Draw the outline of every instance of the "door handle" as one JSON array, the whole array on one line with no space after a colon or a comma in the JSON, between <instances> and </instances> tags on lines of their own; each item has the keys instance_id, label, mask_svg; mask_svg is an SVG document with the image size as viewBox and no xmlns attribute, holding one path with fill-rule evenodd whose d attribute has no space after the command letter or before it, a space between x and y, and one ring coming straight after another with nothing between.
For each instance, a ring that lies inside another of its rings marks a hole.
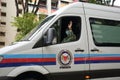
<instances>
[{"instance_id":1,"label":"door handle","mask_svg":"<svg viewBox=\"0 0 120 80\"><path fill-rule=\"evenodd\" d=\"M84 52L84 50L83 49L79 49L79 48L74 51L76 52Z\"/></svg>"},{"instance_id":2,"label":"door handle","mask_svg":"<svg viewBox=\"0 0 120 80\"><path fill-rule=\"evenodd\" d=\"M95 52L95 51L99 52L99 49L95 48L90 50L93 52Z\"/></svg>"}]
</instances>

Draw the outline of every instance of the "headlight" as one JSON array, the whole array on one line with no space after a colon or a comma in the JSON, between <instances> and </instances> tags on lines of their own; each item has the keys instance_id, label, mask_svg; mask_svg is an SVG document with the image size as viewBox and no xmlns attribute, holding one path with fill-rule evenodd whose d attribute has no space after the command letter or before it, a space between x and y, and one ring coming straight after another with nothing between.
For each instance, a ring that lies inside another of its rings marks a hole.
<instances>
[{"instance_id":1,"label":"headlight","mask_svg":"<svg viewBox=\"0 0 120 80\"><path fill-rule=\"evenodd\" d=\"M3 56L0 56L0 63L3 59Z\"/></svg>"}]
</instances>

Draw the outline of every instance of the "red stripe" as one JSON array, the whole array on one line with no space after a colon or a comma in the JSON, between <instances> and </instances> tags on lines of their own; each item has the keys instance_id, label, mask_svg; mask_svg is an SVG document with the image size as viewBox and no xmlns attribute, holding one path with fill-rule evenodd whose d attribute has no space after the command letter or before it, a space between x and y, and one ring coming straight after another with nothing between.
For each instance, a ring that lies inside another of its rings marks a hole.
<instances>
[{"instance_id":1,"label":"red stripe","mask_svg":"<svg viewBox=\"0 0 120 80\"><path fill-rule=\"evenodd\" d=\"M23 58L19 59L16 58L12 59L5 59L0 63L14 63L27 62L55 62L57 60L54 58Z\"/></svg>"},{"instance_id":2,"label":"red stripe","mask_svg":"<svg viewBox=\"0 0 120 80\"><path fill-rule=\"evenodd\" d=\"M86 60L86 58L75 58L75 61L81 61Z\"/></svg>"},{"instance_id":3,"label":"red stripe","mask_svg":"<svg viewBox=\"0 0 120 80\"><path fill-rule=\"evenodd\" d=\"M120 57L92 57L90 58L75 58L75 61L79 61L92 60L120 60Z\"/></svg>"}]
</instances>

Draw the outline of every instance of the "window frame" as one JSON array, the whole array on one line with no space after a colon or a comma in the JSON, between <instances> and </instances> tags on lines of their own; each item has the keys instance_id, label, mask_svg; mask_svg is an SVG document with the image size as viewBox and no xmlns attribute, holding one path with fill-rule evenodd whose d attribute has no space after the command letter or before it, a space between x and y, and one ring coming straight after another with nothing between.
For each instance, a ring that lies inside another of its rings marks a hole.
<instances>
[{"instance_id":1,"label":"window frame","mask_svg":"<svg viewBox=\"0 0 120 80\"><path fill-rule=\"evenodd\" d=\"M0 46L5 46L5 42L0 42Z\"/></svg>"},{"instance_id":2,"label":"window frame","mask_svg":"<svg viewBox=\"0 0 120 80\"><path fill-rule=\"evenodd\" d=\"M81 16L74 16L74 15L65 15L58 18L52 25L50 28L53 27L54 24L56 23L58 20L61 20L60 23L63 21L61 19L65 18L65 17L69 17L69 18L71 17L71 18L73 17L73 18L75 17L75 18L77 18L76 20L80 21L79 30L80 30L79 32L79 38L76 40L75 41L65 42L63 43L63 42L61 42L61 38L60 38L60 40L59 40L60 42L57 42L56 44L52 44L52 45L56 45L57 44L71 43L71 42L75 42L78 41L80 38L81 37L81 29L82 29L82 17ZM63 28L60 26L60 31L59 32L61 32L61 28ZM61 33L60 33L60 37L61 37ZM80 19L78 20L78 18ZM60 24L61 25L61 24Z\"/></svg>"},{"instance_id":3,"label":"window frame","mask_svg":"<svg viewBox=\"0 0 120 80\"><path fill-rule=\"evenodd\" d=\"M1 20L1 25L6 25L6 22L2 21Z\"/></svg>"},{"instance_id":4,"label":"window frame","mask_svg":"<svg viewBox=\"0 0 120 80\"><path fill-rule=\"evenodd\" d=\"M5 16L7 16L7 13L5 12L1 12L1 16L7 17Z\"/></svg>"},{"instance_id":5,"label":"window frame","mask_svg":"<svg viewBox=\"0 0 120 80\"><path fill-rule=\"evenodd\" d=\"M101 47L120 47L120 43L101 43L97 42L94 36L94 34L91 21L90 19L95 19L93 20L97 19L102 20L106 20L113 21L120 22L120 20L108 19L102 18L90 17L89 20L91 31L93 40L95 45ZM103 25L103 24L102 23L102 25ZM111 26L112 26L112 25L111 24Z\"/></svg>"},{"instance_id":6,"label":"window frame","mask_svg":"<svg viewBox=\"0 0 120 80\"><path fill-rule=\"evenodd\" d=\"M60 42L59 44L58 41L56 44L46 45L43 44L44 40L44 38L46 35L48 30L44 31L46 32L43 32L42 38L41 38L37 41L33 47L33 49L41 47L50 46L54 45L65 44ZM80 28L79 39L75 41L71 41L74 42L78 41L81 37L81 33L82 25L82 17L78 15L77 16L71 15L64 15L60 16L57 18L55 20L51 25L50 27L49 25L49 28L53 28L53 25L61 18L66 17L70 17L70 16L74 17L78 17L81 22L80 24ZM70 43L72 42L68 42L66 43ZM61 34L60 33L60 35L61 35Z\"/></svg>"},{"instance_id":7,"label":"window frame","mask_svg":"<svg viewBox=\"0 0 120 80\"><path fill-rule=\"evenodd\" d=\"M0 32L0 36L5 36L6 35L5 32Z\"/></svg>"},{"instance_id":8,"label":"window frame","mask_svg":"<svg viewBox=\"0 0 120 80\"><path fill-rule=\"evenodd\" d=\"M3 7L7 7L7 3L5 2L1 2L1 6Z\"/></svg>"}]
</instances>

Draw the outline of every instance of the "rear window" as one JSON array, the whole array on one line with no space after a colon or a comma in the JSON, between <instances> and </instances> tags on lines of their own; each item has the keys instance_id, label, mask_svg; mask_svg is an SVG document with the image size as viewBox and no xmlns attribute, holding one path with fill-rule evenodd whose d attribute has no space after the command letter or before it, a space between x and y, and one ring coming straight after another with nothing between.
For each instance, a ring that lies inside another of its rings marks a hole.
<instances>
[{"instance_id":1,"label":"rear window","mask_svg":"<svg viewBox=\"0 0 120 80\"><path fill-rule=\"evenodd\" d=\"M95 43L95 45L100 46L120 46L120 21L113 20L103 19L94 18L90 18L90 23L92 31L93 38Z\"/></svg>"}]
</instances>

